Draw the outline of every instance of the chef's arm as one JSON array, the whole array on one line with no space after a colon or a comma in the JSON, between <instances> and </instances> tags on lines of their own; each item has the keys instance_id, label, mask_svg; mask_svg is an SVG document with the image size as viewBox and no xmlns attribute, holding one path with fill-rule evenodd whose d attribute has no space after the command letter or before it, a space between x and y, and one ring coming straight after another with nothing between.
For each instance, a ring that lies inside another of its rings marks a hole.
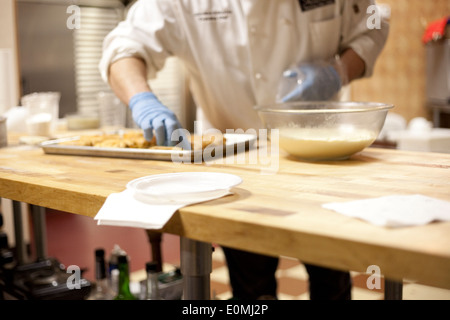
<instances>
[{"instance_id":1,"label":"chef's arm","mask_svg":"<svg viewBox=\"0 0 450 320\"><path fill-rule=\"evenodd\" d=\"M345 74L347 78L348 82L361 78L365 72L365 62L353 49L349 48L343 52L340 56L340 60L342 64Z\"/></svg>"},{"instance_id":2,"label":"chef's arm","mask_svg":"<svg viewBox=\"0 0 450 320\"><path fill-rule=\"evenodd\" d=\"M136 57L126 57L118 60L112 63L109 68L109 84L119 99L129 106L134 121L143 131L145 139L151 141L155 136L157 145L172 146L180 142L178 145L184 149L190 149L190 144L187 139L183 136L183 132L178 132L177 140L172 140L172 135L175 130L183 129L174 112L162 104L160 100L154 95L147 81L147 69L144 61ZM183 137L181 143L179 137Z\"/></svg>"},{"instance_id":3,"label":"chef's arm","mask_svg":"<svg viewBox=\"0 0 450 320\"><path fill-rule=\"evenodd\" d=\"M109 68L109 82L110 86L118 98L126 104L128 105L132 97L138 93L145 92L151 92L151 89L148 84L146 75L147 75L146 65L143 60L137 57L129 57L120 59L112 63Z\"/></svg>"}]
</instances>

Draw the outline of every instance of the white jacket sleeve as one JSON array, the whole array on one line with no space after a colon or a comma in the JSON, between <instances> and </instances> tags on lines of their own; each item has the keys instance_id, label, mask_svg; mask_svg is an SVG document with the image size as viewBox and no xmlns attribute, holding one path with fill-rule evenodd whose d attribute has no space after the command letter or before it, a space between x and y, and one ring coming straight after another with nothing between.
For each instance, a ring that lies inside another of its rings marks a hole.
<instances>
[{"instance_id":1,"label":"white jacket sleeve","mask_svg":"<svg viewBox=\"0 0 450 320\"><path fill-rule=\"evenodd\" d=\"M170 1L158 1L137 1L130 9L125 20L119 23L117 27L110 32L105 38L103 42L103 52L99 67L101 75L104 81L108 83L108 74L109 66L115 61L122 58L134 56L142 58L146 62L149 80L157 75L156 74L164 65L166 58L171 55L171 48L182 43L179 38L181 35L180 30L174 22L174 11Z\"/></svg>"},{"instance_id":2,"label":"white jacket sleeve","mask_svg":"<svg viewBox=\"0 0 450 320\"><path fill-rule=\"evenodd\" d=\"M347 48L351 48L364 60L366 67L364 77L372 76L375 63L385 44L389 33L389 24L387 20L383 18L377 10L375 0L354 0L350 1L346 0L344 6L344 14L343 33L342 31L343 38L341 42L341 51Z\"/></svg>"}]
</instances>

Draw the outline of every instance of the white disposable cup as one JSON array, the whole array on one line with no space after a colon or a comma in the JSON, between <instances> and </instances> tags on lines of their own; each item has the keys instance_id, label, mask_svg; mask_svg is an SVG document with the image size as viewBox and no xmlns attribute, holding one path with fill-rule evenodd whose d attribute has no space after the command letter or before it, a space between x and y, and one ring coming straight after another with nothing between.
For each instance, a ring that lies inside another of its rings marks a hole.
<instances>
[{"instance_id":1,"label":"white disposable cup","mask_svg":"<svg viewBox=\"0 0 450 320\"><path fill-rule=\"evenodd\" d=\"M126 127L126 116L127 108L113 92L108 92L102 91L98 93L97 97L99 108L100 123L102 127L114 126L119 127Z\"/></svg>"}]
</instances>

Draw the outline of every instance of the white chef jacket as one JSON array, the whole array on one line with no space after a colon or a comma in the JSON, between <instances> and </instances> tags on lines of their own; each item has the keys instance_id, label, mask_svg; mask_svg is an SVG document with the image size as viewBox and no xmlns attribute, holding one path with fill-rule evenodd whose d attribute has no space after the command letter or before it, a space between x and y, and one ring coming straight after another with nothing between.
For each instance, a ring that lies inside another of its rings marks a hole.
<instances>
[{"instance_id":1,"label":"white chef jacket","mask_svg":"<svg viewBox=\"0 0 450 320\"><path fill-rule=\"evenodd\" d=\"M139 0L130 9L126 18L105 38L100 68L103 79L108 81L108 67L112 62L124 57L133 56L141 57L147 65L149 79L154 77L169 56L176 56L184 63L190 80L193 97L208 121L218 130L261 128L262 124L254 108L255 105L269 104L275 102L278 85L283 71L301 61L327 60L351 46L366 63L365 77L372 74L375 61L384 46L388 32L388 23L382 20L380 29L368 28L368 8L375 1L363 0L217 0L212 1L198 0Z\"/></svg>"}]
</instances>

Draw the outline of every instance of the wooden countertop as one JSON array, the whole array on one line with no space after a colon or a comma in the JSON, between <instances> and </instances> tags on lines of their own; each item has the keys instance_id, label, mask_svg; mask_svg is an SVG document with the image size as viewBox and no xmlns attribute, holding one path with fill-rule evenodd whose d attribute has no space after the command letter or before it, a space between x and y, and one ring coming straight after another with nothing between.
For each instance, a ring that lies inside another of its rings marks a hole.
<instances>
[{"instance_id":1,"label":"wooden countertop","mask_svg":"<svg viewBox=\"0 0 450 320\"><path fill-rule=\"evenodd\" d=\"M194 171L210 171L237 174L243 179L243 183L233 190L233 195L219 199L183 208L175 214L161 231L194 239L271 255L283 255L297 258L301 261L347 270L365 272L370 265L378 265L385 276L393 280L409 279L428 285L450 289L450 222L431 223L425 226L391 229L374 226L366 222L339 214L321 207L324 202L347 201L389 195L420 194L450 201L450 154L425 153L373 148L368 148L346 161L311 163L298 161L281 152L277 161L278 169L272 172L265 170L263 165L230 161L226 163L178 164L167 161L141 160L44 154L42 148L18 145L0 149L0 197L24 202L67 212L94 217L110 193L123 191L127 182L142 176L171 172ZM248 158L259 150L255 149L247 153Z\"/></svg>"}]
</instances>

